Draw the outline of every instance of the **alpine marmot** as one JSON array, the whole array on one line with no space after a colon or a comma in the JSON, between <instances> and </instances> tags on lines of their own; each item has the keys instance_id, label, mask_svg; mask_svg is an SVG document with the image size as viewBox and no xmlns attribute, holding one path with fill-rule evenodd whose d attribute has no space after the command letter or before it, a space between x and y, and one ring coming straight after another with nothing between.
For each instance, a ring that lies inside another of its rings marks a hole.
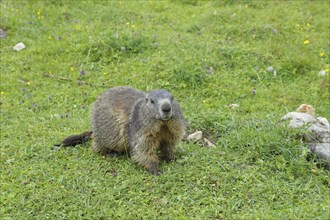
<instances>
[{"instance_id":1,"label":"alpine marmot","mask_svg":"<svg viewBox=\"0 0 330 220\"><path fill-rule=\"evenodd\" d=\"M156 175L161 173L160 164L160 158L168 162L174 158L174 153L176 145L181 141L185 132L186 123L179 105L168 91L164 90L154 90L148 93L128 87L114 87L99 96L93 105L91 115L92 127L92 131L85 132L79 135L74 135L67 138L61 144L65 146L71 146L86 142L91 138L93 138L92 148L97 152L104 155L115 153L128 153L134 161L144 167L151 173Z\"/></svg>"}]
</instances>

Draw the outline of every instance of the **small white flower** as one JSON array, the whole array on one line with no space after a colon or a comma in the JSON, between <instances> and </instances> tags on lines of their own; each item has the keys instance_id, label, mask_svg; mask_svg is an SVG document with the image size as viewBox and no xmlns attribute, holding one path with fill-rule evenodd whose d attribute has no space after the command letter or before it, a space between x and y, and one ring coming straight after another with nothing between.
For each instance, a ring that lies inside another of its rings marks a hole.
<instances>
[{"instance_id":1,"label":"small white flower","mask_svg":"<svg viewBox=\"0 0 330 220\"><path fill-rule=\"evenodd\" d=\"M271 66L267 68L267 71L270 72L274 72L274 68Z\"/></svg>"},{"instance_id":2,"label":"small white flower","mask_svg":"<svg viewBox=\"0 0 330 220\"><path fill-rule=\"evenodd\" d=\"M325 76L326 75L326 71L325 70L321 70L318 74L320 76Z\"/></svg>"}]
</instances>

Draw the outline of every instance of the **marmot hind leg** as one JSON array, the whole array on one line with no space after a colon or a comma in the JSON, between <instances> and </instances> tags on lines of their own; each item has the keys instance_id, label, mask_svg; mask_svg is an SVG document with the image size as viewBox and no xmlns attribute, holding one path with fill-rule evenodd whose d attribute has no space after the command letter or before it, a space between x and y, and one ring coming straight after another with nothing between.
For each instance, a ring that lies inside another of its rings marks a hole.
<instances>
[{"instance_id":1,"label":"marmot hind leg","mask_svg":"<svg viewBox=\"0 0 330 220\"><path fill-rule=\"evenodd\" d=\"M100 146L95 140L95 138L92 143L92 148L95 152L105 156L111 153L111 150L107 148L103 147Z\"/></svg>"},{"instance_id":2,"label":"marmot hind leg","mask_svg":"<svg viewBox=\"0 0 330 220\"><path fill-rule=\"evenodd\" d=\"M104 156L111 157L119 156L127 154L127 152L125 151L116 151L112 149L104 147L100 147L96 142L97 141L93 141L92 144L92 148L95 152L100 154Z\"/></svg>"}]
</instances>

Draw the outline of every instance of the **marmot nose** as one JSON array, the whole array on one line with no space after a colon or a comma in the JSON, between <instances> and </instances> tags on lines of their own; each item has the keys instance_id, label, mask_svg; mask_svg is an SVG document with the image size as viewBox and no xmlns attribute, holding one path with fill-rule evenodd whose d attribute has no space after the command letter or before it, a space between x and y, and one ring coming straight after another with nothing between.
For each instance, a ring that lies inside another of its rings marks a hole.
<instances>
[{"instance_id":1,"label":"marmot nose","mask_svg":"<svg viewBox=\"0 0 330 220\"><path fill-rule=\"evenodd\" d=\"M167 113L171 111L171 105L167 103L166 103L162 105L162 111Z\"/></svg>"}]
</instances>

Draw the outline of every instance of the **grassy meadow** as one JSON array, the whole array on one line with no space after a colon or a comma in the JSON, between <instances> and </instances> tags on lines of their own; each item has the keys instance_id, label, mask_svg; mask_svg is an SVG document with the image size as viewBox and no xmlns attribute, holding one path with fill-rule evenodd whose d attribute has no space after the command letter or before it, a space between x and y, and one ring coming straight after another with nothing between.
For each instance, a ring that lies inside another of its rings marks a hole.
<instances>
[{"instance_id":1,"label":"grassy meadow","mask_svg":"<svg viewBox=\"0 0 330 220\"><path fill-rule=\"evenodd\" d=\"M157 1L58 1L54 0L26 1L2 0L0 4L0 28L7 32L7 36L0 39L0 100L1 148L0 219L328 219L330 215L330 173L315 163L306 160L307 147L301 140L302 130L289 130L279 124L280 117L304 103L314 105L317 115L330 119L329 65L330 45L330 5L328 1L207 1L187 0ZM168 164L162 164L163 175L153 177L131 161L128 156L106 158L94 153L89 143L73 148L54 148L64 137L91 129L89 116L91 105L98 95L107 89L118 85L127 85L146 91L163 88L169 90L180 104L189 123L188 132L203 130L215 141L216 147L204 147L199 144L183 142L179 145L176 160ZM24 50L17 52L12 49L19 41L27 45ZM230 104L238 104L239 108L230 108ZM276 72L268 71L271 66ZM318 74L322 69L325 76Z\"/></svg>"}]
</instances>

